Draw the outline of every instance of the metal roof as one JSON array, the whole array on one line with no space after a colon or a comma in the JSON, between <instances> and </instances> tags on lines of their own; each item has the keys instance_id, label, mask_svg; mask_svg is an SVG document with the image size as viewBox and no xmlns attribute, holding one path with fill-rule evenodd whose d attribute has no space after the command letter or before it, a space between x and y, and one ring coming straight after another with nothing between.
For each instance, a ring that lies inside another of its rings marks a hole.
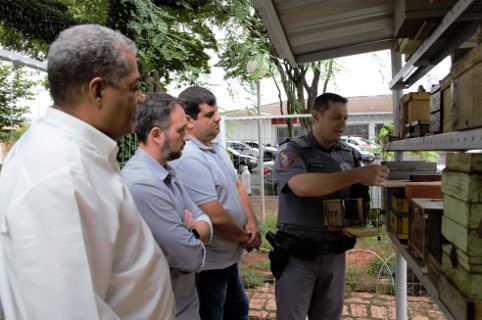
<instances>
[{"instance_id":1,"label":"metal roof","mask_svg":"<svg viewBox=\"0 0 482 320\"><path fill-rule=\"evenodd\" d=\"M293 65L319 60L391 48L394 35L394 0L344 0L340 1L322 0L254 0L254 7L261 18L280 57L286 59Z\"/></svg>"},{"instance_id":2,"label":"metal roof","mask_svg":"<svg viewBox=\"0 0 482 320\"><path fill-rule=\"evenodd\" d=\"M454 50L473 37L482 18L482 0L337 0L253 0L255 9L262 20L279 57L288 60L292 66L309 62L387 49L399 50L402 45L401 39L419 42L417 47L406 56L407 62L401 72L395 76L389 87L399 89L409 87Z\"/></svg>"}]
</instances>

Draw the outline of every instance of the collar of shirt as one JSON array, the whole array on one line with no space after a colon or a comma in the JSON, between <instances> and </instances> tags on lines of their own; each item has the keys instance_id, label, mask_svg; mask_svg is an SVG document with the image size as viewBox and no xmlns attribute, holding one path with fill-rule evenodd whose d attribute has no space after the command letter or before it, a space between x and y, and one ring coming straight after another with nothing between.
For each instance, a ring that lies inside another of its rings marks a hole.
<instances>
[{"instance_id":1,"label":"collar of shirt","mask_svg":"<svg viewBox=\"0 0 482 320\"><path fill-rule=\"evenodd\" d=\"M67 113L57 109L49 107L43 120L48 123L61 128L66 131L70 132L79 139L84 141L87 145L91 145L112 162L116 160L116 156L118 151L118 147L116 141L115 141L100 131L87 123Z\"/></svg>"},{"instance_id":2,"label":"collar of shirt","mask_svg":"<svg viewBox=\"0 0 482 320\"><path fill-rule=\"evenodd\" d=\"M335 143L331 148L327 150L322 147L318 142L314 136L312 130L306 134L306 138L309 144L313 146L316 146L320 148L324 151L329 153L336 150L341 149L347 151L351 150L344 144L340 141L335 142Z\"/></svg>"},{"instance_id":3,"label":"collar of shirt","mask_svg":"<svg viewBox=\"0 0 482 320\"><path fill-rule=\"evenodd\" d=\"M189 135L190 139L186 142L190 142L200 149L208 151L215 152L215 146L219 144L217 140L215 139L214 139L209 143L211 143L211 147L206 146L200 142L195 138L193 136Z\"/></svg>"},{"instance_id":4,"label":"collar of shirt","mask_svg":"<svg viewBox=\"0 0 482 320\"><path fill-rule=\"evenodd\" d=\"M136 152L136 156L146 163L150 170L160 178L160 179L164 181L168 174L173 173L169 172L170 168L168 164L164 167L160 164L145 151L141 148L137 148Z\"/></svg>"}]
</instances>

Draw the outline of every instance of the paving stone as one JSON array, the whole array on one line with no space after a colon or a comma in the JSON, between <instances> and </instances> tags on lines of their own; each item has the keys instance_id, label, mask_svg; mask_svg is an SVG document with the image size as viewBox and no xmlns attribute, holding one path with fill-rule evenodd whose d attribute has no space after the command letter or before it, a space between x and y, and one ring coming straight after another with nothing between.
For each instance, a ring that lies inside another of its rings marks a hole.
<instances>
[{"instance_id":1,"label":"paving stone","mask_svg":"<svg viewBox=\"0 0 482 320\"><path fill-rule=\"evenodd\" d=\"M250 309L258 310L263 309L266 303L266 299L251 299L249 302Z\"/></svg>"},{"instance_id":2,"label":"paving stone","mask_svg":"<svg viewBox=\"0 0 482 320\"><path fill-rule=\"evenodd\" d=\"M386 319L388 315L387 313L387 309L383 306L379 306L371 305L370 308L371 316L376 319Z\"/></svg>"},{"instance_id":3,"label":"paving stone","mask_svg":"<svg viewBox=\"0 0 482 320\"><path fill-rule=\"evenodd\" d=\"M350 304L350 307L352 316L357 318L362 317L367 317L368 315L367 307L365 305L359 304Z\"/></svg>"},{"instance_id":4,"label":"paving stone","mask_svg":"<svg viewBox=\"0 0 482 320\"><path fill-rule=\"evenodd\" d=\"M345 299L345 303L352 303L369 304L370 302L370 300L366 299L364 299L356 297L351 297L353 298L349 298Z\"/></svg>"},{"instance_id":5,"label":"paving stone","mask_svg":"<svg viewBox=\"0 0 482 320\"><path fill-rule=\"evenodd\" d=\"M343 307L343 317L349 316L349 313L347 304L346 303Z\"/></svg>"}]
</instances>

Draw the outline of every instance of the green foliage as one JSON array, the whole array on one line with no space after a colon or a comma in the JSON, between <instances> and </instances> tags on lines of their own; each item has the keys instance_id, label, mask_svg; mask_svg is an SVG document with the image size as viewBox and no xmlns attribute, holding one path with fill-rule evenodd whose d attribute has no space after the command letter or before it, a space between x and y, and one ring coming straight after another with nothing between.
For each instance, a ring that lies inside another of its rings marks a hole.
<instances>
[{"instance_id":1,"label":"green foliage","mask_svg":"<svg viewBox=\"0 0 482 320\"><path fill-rule=\"evenodd\" d=\"M124 168L123 167L127 162L134 154L136 150L138 145L138 141L137 137L134 132L131 133L121 138L117 143L118 147L119 147L119 151L117 155L117 161L119 165L120 168Z\"/></svg>"},{"instance_id":2,"label":"green foliage","mask_svg":"<svg viewBox=\"0 0 482 320\"><path fill-rule=\"evenodd\" d=\"M421 160L428 162L437 162L438 158L440 157L438 153L433 151L419 151L415 152L406 152L407 157L414 158L418 158ZM389 134L393 133L393 123L384 123L384 127L380 130L379 137L379 143L376 144L382 148L381 140L382 142L383 137ZM383 152L383 159L386 161L391 161L394 157L393 152Z\"/></svg>"},{"instance_id":3,"label":"green foliage","mask_svg":"<svg viewBox=\"0 0 482 320\"><path fill-rule=\"evenodd\" d=\"M254 288L263 285L265 278L262 273L256 270L251 270L251 268L246 266L241 266L240 269L241 276L243 283L243 287L246 289Z\"/></svg>"},{"instance_id":4,"label":"green foliage","mask_svg":"<svg viewBox=\"0 0 482 320\"><path fill-rule=\"evenodd\" d=\"M258 224L262 238L262 241L260 247L262 249L269 251L273 249L272 247L266 239L265 237L267 232L270 231L274 232L278 229L276 225L277 221L277 214L273 214L275 215L267 215L265 218L264 224L262 221L258 220Z\"/></svg>"},{"instance_id":5,"label":"green foliage","mask_svg":"<svg viewBox=\"0 0 482 320\"><path fill-rule=\"evenodd\" d=\"M262 60L268 68L267 76L273 80L279 92L280 108L281 114L285 113L281 107L282 99L282 89L287 96L286 109L288 114L305 114L311 112L315 98L318 94L319 81L324 81L323 90L326 90L327 82L335 80L335 74L342 69L333 60L323 61L300 65L293 67L287 60L279 58L264 26L253 7L251 0L232 0L227 10L231 21L222 26L225 36L221 44L222 50L217 66L221 67L226 71L225 79L238 78L245 84L257 77L247 73L246 68L247 64L250 59ZM302 124L305 129L311 129L311 123L310 119L303 119ZM292 123L288 119L288 133L293 133Z\"/></svg>"},{"instance_id":6,"label":"green foliage","mask_svg":"<svg viewBox=\"0 0 482 320\"><path fill-rule=\"evenodd\" d=\"M17 45L19 45L23 39L34 40L39 41L44 44L49 44L54 40L60 31L68 27L83 22L74 18L66 6L57 1L51 0L2 0L2 4L0 7L0 20L3 24L3 28L16 30L24 36L19 39Z\"/></svg>"},{"instance_id":7,"label":"green foliage","mask_svg":"<svg viewBox=\"0 0 482 320\"><path fill-rule=\"evenodd\" d=\"M35 85L34 81L28 79L32 74L16 66L12 70L11 65L0 65L0 128L9 127L13 124L15 126L21 126L24 121L23 115L28 112L28 108L18 106L19 99L23 99L32 100L34 95L29 89ZM2 130L0 133L0 140L5 143L10 139L10 131L6 132Z\"/></svg>"}]
</instances>

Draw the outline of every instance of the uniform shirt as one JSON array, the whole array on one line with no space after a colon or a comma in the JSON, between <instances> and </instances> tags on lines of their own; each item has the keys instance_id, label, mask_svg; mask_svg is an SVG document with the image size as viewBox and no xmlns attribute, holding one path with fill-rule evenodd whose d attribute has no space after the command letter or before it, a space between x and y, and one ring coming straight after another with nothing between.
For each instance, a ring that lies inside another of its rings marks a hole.
<instances>
[{"instance_id":1,"label":"uniform shirt","mask_svg":"<svg viewBox=\"0 0 482 320\"><path fill-rule=\"evenodd\" d=\"M290 179L296 175L310 172L327 173L332 173L355 168L360 166L360 157L356 154L354 149L338 141L330 150L325 150L317 141L311 132L299 138L295 141L291 140L280 146L275 160L274 169L275 175L278 182L279 211L278 216L278 227L286 226L292 234L318 242L339 240L342 236L342 232L328 232L327 228L323 223L323 200L334 199L344 199L362 197L364 201L369 201L368 188L359 183L323 197L298 197L290 190L287 184Z\"/></svg>"},{"instance_id":2,"label":"uniform shirt","mask_svg":"<svg viewBox=\"0 0 482 320\"><path fill-rule=\"evenodd\" d=\"M195 284L195 272L199 272L204 267L205 250L202 241L195 238L193 234L189 231L184 222L184 209L190 210L194 219L209 222L212 236L212 226L210 218L194 204L180 182L176 179L175 172L167 166L167 170L142 149L138 148L134 156L130 159L122 170L123 176L141 214L146 221L167 259L171 270L171 280L176 302L176 319L194 320L199 318L199 301ZM169 173L171 178L169 182L165 180Z\"/></svg>"},{"instance_id":3,"label":"uniform shirt","mask_svg":"<svg viewBox=\"0 0 482 320\"><path fill-rule=\"evenodd\" d=\"M35 122L11 150L3 167L0 182L0 290L7 319L174 319L174 298L171 286L167 261L137 209L121 175L116 159L117 147L114 141L88 124L59 110L49 108L45 117Z\"/></svg>"},{"instance_id":4,"label":"uniform shirt","mask_svg":"<svg viewBox=\"0 0 482 320\"><path fill-rule=\"evenodd\" d=\"M181 158L170 162L171 167L172 167L188 192L192 200L199 206L215 200L219 200L221 204L229 213L238 225L244 228L246 223L246 213L237 189L236 181L237 177L236 171L224 147L215 140L211 141L212 147L205 146L191 136L185 146ZM205 270L218 269L223 269L228 267L239 261L243 257L244 251L238 242L232 241L214 234L211 243L206 246L207 249Z\"/></svg>"}]
</instances>

